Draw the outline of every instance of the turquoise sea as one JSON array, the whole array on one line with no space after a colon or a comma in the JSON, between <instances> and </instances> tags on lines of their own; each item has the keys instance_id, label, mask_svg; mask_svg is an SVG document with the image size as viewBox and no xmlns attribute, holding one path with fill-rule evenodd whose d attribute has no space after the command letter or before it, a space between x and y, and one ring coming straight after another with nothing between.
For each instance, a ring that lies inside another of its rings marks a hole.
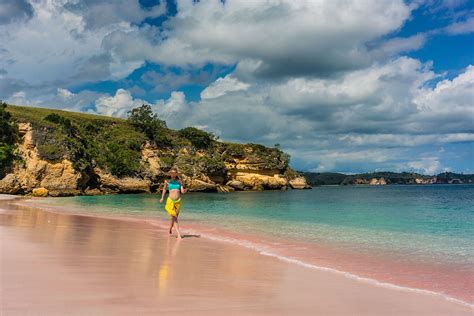
<instances>
[{"instance_id":1,"label":"turquoise sea","mask_svg":"<svg viewBox=\"0 0 474 316\"><path fill-rule=\"evenodd\" d=\"M381 265L368 260L385 253L396 266L387 265L387 269L397 270L401 277L399 284L434 289L440 292L445 292L469 301L472 299L472 287L474 260L474 185L394 185L390 186L327 186L304 190L222 193L188 193L182 199L181 227L185 230L187 225L202 224L245 235L260 236L269 240L276 239L305 244L326 245L359 254L368 258L366 262L349 262L345 265L334 265L339 269L351 269L364 272L366 264ZM83 196L46 199L41 202L84 212L168 220L158 194ZM431 269L421 276L419 267L425 265ZM368 273L380 267L374 267L364 276L379 277L380 273ZM393 280L393 272L388 271L384 280ZM411 284L414 275L420 278Z\"/></svg>"},{"instance_id":2,"label":"turquoise sea","mask_svg":"<svg viewBox=\"0 0 474 316\"><path fill-rule=\"evenodd\" d=\"M223 194L211 193L189 193L183 197L181 219L184 225L188 221L205 223L240 232L271 235L314 242L331 242L345 246L356 246L361 249L390 249L402 251L421 258L436 258L449 261L474 263L474 185L446 185L408 186L331 186L317 187L311 190L268 191L260 192L239 192ZM84 196L47 199L48 204L66 205L95 212L125 215L167 218L158 195L139 194L133 195Z\"/></svg>"}]
</instances>

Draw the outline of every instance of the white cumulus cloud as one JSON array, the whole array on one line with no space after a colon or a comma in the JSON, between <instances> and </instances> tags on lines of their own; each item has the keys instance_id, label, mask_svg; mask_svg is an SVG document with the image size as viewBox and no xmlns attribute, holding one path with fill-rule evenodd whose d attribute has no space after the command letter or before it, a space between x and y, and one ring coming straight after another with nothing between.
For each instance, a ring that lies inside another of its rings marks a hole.
<instances>
[{"instance_id":1,"label":"white cumulus cloud","mask_svg":"<svg viewBox=\"0 0 474 316\"><path fill-rule=\"evenodd\" d=\"M121 117L126 117L127 112L131 109L139 106L146 102L142 100L138 99L134 99L129 91L122 89L117 89L115 96L103 96L96 100L95 104L96 108L96 112L103 115Z\"/></svg>"},{"instance_id":2,"label":"white cumulus cloud","mask_svg":"<svg viewBox=\"0 0 474 316\"><path fill-rule=\"evenodd\" d=\"M224 95L229 92L247 90L250 86L250 84L242 82L235 78L231 75L227 75L227 76L223 78L219 78L205 89L201 93L201 99L210 99L217 98Z\"/></svg>"}]
</instances>

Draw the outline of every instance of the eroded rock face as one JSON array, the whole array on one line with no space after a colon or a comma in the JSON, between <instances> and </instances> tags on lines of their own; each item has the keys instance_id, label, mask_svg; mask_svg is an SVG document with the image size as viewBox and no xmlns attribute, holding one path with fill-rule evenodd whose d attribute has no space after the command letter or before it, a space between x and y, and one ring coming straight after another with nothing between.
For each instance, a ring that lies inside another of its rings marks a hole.
<instances>
[{"instance_id":1,"label":"eroded rock face","mask_svg":"<svg viewBox=\"0 0 474 316\"><path fill-rule=\"evenodd\" d=\"M384 178L382 176L380 179L374 178L371 179L369 183L371 185L386 185L386 182Z\"/></svg>"},{"instance_id":2,"label":"eroded rock face","mask_svg":"<svg viewBox=\"0 0 474 316\"><path fill-rule=\"evenodd\" d=\"M307 183L305 178L302 176L298 176L300 177L295 177L295 178L290 180L289 183L290 187L293 189L307 189L311 188Z\"/></svg>"},{"instance_id":3,"label":"eroded rock face","mask_svg":"<svg viewBox=\"0 0 474 316\"><path fill-rule=\"evenodd\" d=\"M6 194L15 194L22 193L20 183L16 175L12 173L8 174L4 177L4 178L0 180L0 192Z\"/></svg>"},{"instance_id":4,"label":"eroded rock face","mask_svg":"<svg viewBox=\"0 0 474 316\"><path fill-rule=\"evenodd\" d=\"M107 193L149 193L150 189L151 181L139 178L126 177L122 178L118 178L110 174L105 172L98 168L94 168L94 171L98 178L100 185L100 191Z\"/></svg>"},{"instance_id":5,"label":"eroded rock face","mask_svg":"<svg viewBox=\"0 0 474 316\"><path fill-rule=\"evenodd\" d=\"M37 197L47 197L49 195L49 191L45 188L41 187L42 188L37 188L33 189L31 195Z\"/></svg>"},{"instance_id":6,"label":"eroded rock face","mask_svg":"<svg viewBox=\"0 0 474 316\"><path fill-rule=\"evenodd\" d=\"M217 185L217 192L224 193L232 192L236 190L232 187L225 185Z\"/></svg>"},{"instance_id":7,"label":"eroded rock face","mask_svg":"<svg viewBox=\"0 0 474 316\"><path fill-rule=\"evenodd\" d=\"M431 177L433 178L425 179L416 178L415 181L416 184L435 184L437 181L437 177Z\"/></svg>"},{"instance_id":8,"label":"eroded rock face","mask_svg":"<svg viewBox=\"0 0 474 316\"><path fill-rule=\"evenodd\" d=\"M253 190L276 189L280 189L288 186L288 180L282 175L278 173L271 173L263 172L256 170L242 169L244 170L234 170L228 173L231 180L226 184L237 190Z\"/></svg>"},{"instance_id":9,"label":"eroded rock face","mask_svg":"<svg viewBox=\"0 0 474 316\"><path fill-rule=\"evenodd\" d=\"M14 166L12 173L6 175L0 182L0 191L14 193L31 193L33 189L42 187L48 190L50 196L67 195L76 195L82 193L78 186L79 182L81 181L82 175L75 170L71 161L64 159L58 162L51 162L40 159L35 145L33 139L33 129L30 123L19 123L19 133L22 141L18 144L18 152L22 160Z\"/></svg>"},{"instance_id":10,"label":"eroded rock face","mask_svg":"<svg viewBox=\"0 0 474 316\"><path fill-rule=\"evenodd\" d=\"M191 192L200 191L208 191L212 192L217 191L218 184L211 182L207 182L197 179L191 179L186 182L187 189Z\"/></svg>"},{"instance_id":11,"label":"eroded rock face","mask_svg":"<svg viewBox=\"0 0 474 316\"><path fill-rule=\"evenodd\" d=\"M221 161L216 165L216 157L206 157L204 153L191 151L183 148L176 152L160 150L146 143L141 150L141 162L142 170L137 177L127 177L119 178L97 167L82 173L74 169L73 163L67 156L52 162L40 158L35 141L35 131L30 123L19 123L20 142L17 147L22 161L15 163L11 173L0 179L0 193L17 194L37 194L39 188L46 190L48 196L89 195L95 195L113 193L149 193L159 189L170 167L170 156L175 158L175 168L183 172L182 180L189 191L229 192L236 190L279 190L289 188L301 189L309 187L304 177L289 177L285 175L287 163L274 157L267 161L265 157L249 156L226 157L225 161Z\"/></svg>"},{"instance_id":12,"label":"eroded rock face","mask_svg":"<svg viewBox=\"0 0 474 316\"><path fill-rule=\"evenodd\" d=\"M243 182L236 180L232 180L228 182L227 183L226 185L233 188L235 190L244 190L245 188L245 186Z\"/></svg>"},{"instance_id":13,"label":"eroded rock face","mask_svg":"<svg viewBox=\"0 0 474 316\"><path fill-rule=\"evenodd\" d=\"M146 176L150 178L155 178L163 175L163 170L162 172L161 165L159 156L156 150L147 142L144 146L142 150L142 157L141 161L143 168L146 172Z\"/></svg>"}]
</instances>

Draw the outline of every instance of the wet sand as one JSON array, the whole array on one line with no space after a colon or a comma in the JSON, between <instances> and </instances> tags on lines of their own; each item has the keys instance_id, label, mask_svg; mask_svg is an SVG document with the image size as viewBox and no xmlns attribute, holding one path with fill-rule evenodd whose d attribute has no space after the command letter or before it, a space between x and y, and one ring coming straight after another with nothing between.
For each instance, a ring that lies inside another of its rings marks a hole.
<instances>
[{"instance_id":1,"label":"wet sand","mask_svg":"<svg viewBox=\"0 0 474 316\"><path fill-rule=\"evenodd\" d=\"M472 308L447 300L439 296L386 288L354 280L334 273L309 269L260 254L256 251L235 245L210 240L193 234L181 240L167 236L166 229L143 222L46 212L32 207L19 206L13 201L0 199L0 212L1 260L1 315L146 315L151 314L216 315L340 315L473 315Z\"/></svg>"}]
</instances>

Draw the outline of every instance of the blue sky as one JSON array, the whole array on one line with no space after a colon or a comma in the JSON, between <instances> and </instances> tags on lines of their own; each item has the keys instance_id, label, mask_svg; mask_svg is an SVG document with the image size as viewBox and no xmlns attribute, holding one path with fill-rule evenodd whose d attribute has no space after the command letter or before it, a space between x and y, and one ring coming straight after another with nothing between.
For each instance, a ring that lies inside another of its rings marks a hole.
<instances>
[{"instance_id":1,"label":"blue sky","mask_svg":"<svg viewBox=\"0 0 474 316\"><path fill-rule=\"evenodd\" d=\"M130 108L147 102L173 128L196 126L217 134L222 140L261 143L271 146L277 143L292 156L291 166L301 170L321 171L360 172L387 170L410 171L432 174L448 170L473 174L474 128L473 96L474 78L474 3L465 0L371 1L340 2L336 1L177 1L104 1L100 0L38 1L5 1L0 6L0 98L10 103L55 108L124 117Z\"/></svg>"}]
</instances>

